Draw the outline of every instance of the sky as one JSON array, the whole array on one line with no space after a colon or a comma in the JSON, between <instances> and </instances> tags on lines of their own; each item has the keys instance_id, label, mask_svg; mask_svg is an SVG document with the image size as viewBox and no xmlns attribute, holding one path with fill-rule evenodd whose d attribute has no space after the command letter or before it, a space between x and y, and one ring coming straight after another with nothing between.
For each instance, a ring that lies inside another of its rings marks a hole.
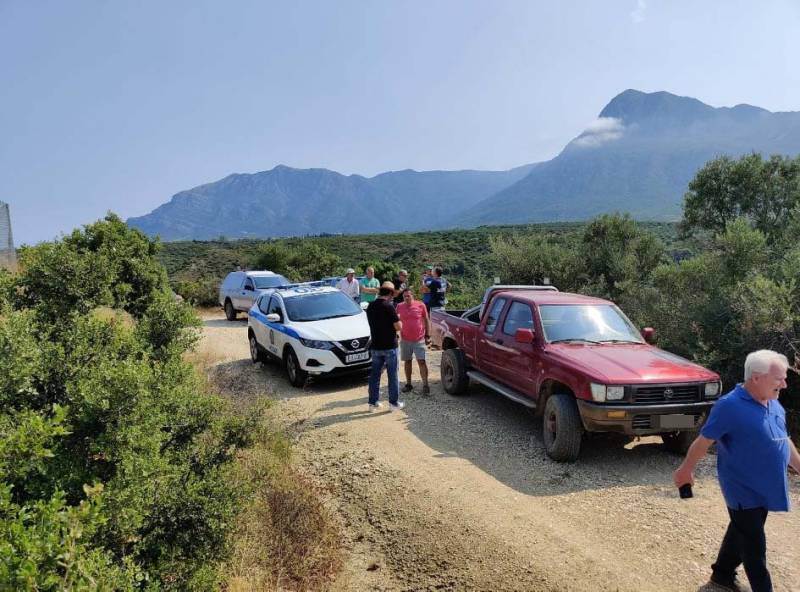
<instances>
[{"instance_id":1,"label":"sky","mask_svg":"<svg viewBox=\"0 0 800 592\"><path fill-rule=\"evenodd\" d=\"M613 97L629 87L648 92L664 90L720 107L747 103L775 111L800 111L800 4L795 0L518 0L215 1L195 0L0 0L0 200L10 204L16 245L52 239L114 211L124 218L146 214L176 193L236 173L254 173L282 164L299 168L324 167L343 173L370 176L389 170L475 169L498 170L550 159L591 123Z\"/></svg>"}]
</instances>

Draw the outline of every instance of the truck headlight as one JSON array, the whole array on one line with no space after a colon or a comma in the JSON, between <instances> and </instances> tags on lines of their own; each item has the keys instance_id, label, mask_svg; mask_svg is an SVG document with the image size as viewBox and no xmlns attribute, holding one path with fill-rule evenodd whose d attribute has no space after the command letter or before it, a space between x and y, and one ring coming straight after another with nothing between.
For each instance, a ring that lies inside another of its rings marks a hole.
<instances>
[{"instance_id":1,"label":"truck headlight","mask_svg":"<svg viewBox=\"0 0 800 592\"><path fill-rule=\"evenodd\" d=\"M717 398L720 394L721 390L721 382L711 382L705 384L704 391L704 399L713 399Z\"/></svg>"},{"instance_id":2,"label":"truck headlight","mask_svg":"<svg viewBox=\"0 0 800 592\"><path fill-rule=\"evenodd\" d=\"M332 342L326 341L307 339L301 337L299 340L304 346L312 349L329 350L333 349L334 346Z\"/></svg>"},{"instance_id":3,"label":"truck headlight","mask_svg":"<svg viewBox=\"0 0 800 592\"><path fill-rule=\"evenodd\" d=\"M625 394L623 386L606 386L606 399L610 401L622 400Z\"/></svg>"},{"instance_id":4,"label":"truck headlight","mask_svg":"<svg viewBox=\"0 0 800 592\"><path fill-rule=\"evenodd\" d=\"M597 402L614 401L623 400L625 392L624 386L610 386L599 384L591 383L590 386L593 400Z\"/></svg>"}]
</instances>

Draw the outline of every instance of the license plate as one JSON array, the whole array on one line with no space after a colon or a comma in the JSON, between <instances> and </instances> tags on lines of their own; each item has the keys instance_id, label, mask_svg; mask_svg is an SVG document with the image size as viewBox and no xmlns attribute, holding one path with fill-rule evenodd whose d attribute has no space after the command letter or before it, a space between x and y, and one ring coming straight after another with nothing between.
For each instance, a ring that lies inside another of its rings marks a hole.
<instances>
[{"instance_id":1,"label":"license plate","mask_svg":"<svg viewBox=\"0 0 800 592\"><path fill-rule=\"evenodd\" d=\"M695 419L693 415L677 414L671 414L667 415L662 415L658 416L659 427L663 429L687 429L695 427Z\"/></svg>"},{"instance_id":2,"label":"license plate","mask_svg":"<svg viewBox=\"0 0 800 592\"><path fill-rule=\"evenodd\" d=\"M360 361L364 361L369 359L369 352L363 352L361 353L350 354L345 357L345 363L351 363Z\"/></svg>"}]
</instances>

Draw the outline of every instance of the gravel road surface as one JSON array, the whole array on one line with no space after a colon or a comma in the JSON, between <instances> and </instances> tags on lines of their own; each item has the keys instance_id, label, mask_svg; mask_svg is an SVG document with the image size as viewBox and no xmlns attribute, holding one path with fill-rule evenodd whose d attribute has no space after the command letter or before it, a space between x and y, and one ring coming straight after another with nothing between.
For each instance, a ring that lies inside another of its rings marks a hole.
<instances>
[{"instance_id":1,"label":"gravel road surface","mask_svg":"<svg viewBox=\"0 0 800 592\"><path fill-rule=\"evenodd\" d=\"M221 314L207 313L201 350L221 360L215 370L226 377L235 398L266 392L278 400L280 415L295 443L300 469L317 481L341 523L347 562L334 590L411 590L642 591L711 591L705 584L728 520L711 455L699 465L693 500L679 500L670 475L681 459L662 450L659 438L645 438L632 443L612 437L591 437L585 443L579 461L571 465L552 462L544 453L540 423L520 406L474 384L465 398L446 395L439 384L439 352L429 352L432 396L422 397L419 387L405 397L405 410L368 412L364 376L312 382L303 389L291 388L279 364L252 364L249 359L245 321L227 322ZM770 514L767 525L768 555L776 592L800 591L800 512ZM793 476L792 499L795 509L800 505L800 480Z\"/></svg>"}]
</instances>

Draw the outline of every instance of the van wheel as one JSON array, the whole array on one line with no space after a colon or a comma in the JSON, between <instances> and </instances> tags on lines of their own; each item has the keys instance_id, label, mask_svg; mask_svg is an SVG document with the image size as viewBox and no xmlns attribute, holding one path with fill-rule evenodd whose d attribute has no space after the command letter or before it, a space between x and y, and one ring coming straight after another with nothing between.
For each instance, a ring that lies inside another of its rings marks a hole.
<instances>
[{"instance_id":1,"label":"van wheel","mask_svg":"<svg viewBox=\"0 0 800 592\"><path fill-rule=\"evenodd\" d=\"M665 449L670 452L675 454L684 455L699 433L695 430L687 430L689 431L674 432L660 435Z\"/></svg>"},{"instance_id":2,"label":"van wheel","mask_svg":"<svg viewBox=\"0 0 800 592\"><path fill-rule=\"evenodd\" d=\"M259 346L255 335L252 331L249 334L249 346L252 363L256 363L260 361L264 363L264 355Z\"/></svg>"},{"instance_id":3,"label":"van wheel","mask_svg":"<svg viewBox=\"0 0 800 592\"><path fill-rule=\"evenodd\" d=\"M307 371L303 370L300 366L299 362L295 353L292 348L288 348L284 361L287 376L291 385L297 387L301 388L305 385L308 375Z\"/></svg>"},{"instance_id":4,"label":"van wheel","mask_svg":"<svg viewBox=\"0 0 800 592\"><path fill-rule=\"evenodd\" d=\"M444 390L451 395L460 395L465 393L469 385L469 378L466 373L466 361L463 352L457 348L453 348L443 351L441 359L441 380Z\"/></svg>"},{"instance_id":5,"label":"van wheel","mask_svg":"<svg viewBox=\"0 0 800 592\"><path fill-rule=\"evenodd\" d=\"M561 462L574 462L579 456L583 430L579 412L573 396L566 394L554 394L548 398L543 415L543 436L546 452L552 459Z\"/></svg>"},{"instance_id":6,"label":"van wheel","mask_svg":"<svg viewBox=\"0 0 800 592\"><path fill-rule=\"evenodd\" d=\"M226 299L224 306L224 310L226 317L227 321L232 321L236 320L237 316L237 312L234 308L230 299Z\"/></svg>"}]
</instances>

